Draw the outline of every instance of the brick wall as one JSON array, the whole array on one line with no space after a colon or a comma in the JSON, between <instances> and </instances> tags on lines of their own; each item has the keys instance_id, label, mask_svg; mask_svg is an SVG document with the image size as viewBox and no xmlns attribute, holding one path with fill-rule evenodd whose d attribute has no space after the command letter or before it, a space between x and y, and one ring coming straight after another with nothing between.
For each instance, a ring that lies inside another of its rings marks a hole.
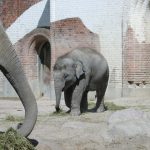
<instances>
[{"instance_id":1,"label":"brick wall","mask_svg":"<svg viewBox=\"0 0 150 150\"><path fill-rule=\"evenodd\" d=\"M36 67L37 61L37 50L42 42L45 42L45 40L50 40L50 34L49 29L39 28L37 28L28 34L22 39L18 41L15 45L15 48L18 55L23 65L25 72L29 79L29 80L33 80L37 78L37 65Z\"/></svg>"},{"instance_id":2,"label":"brick wall","mask_svg":"<svg viewBox=\"0 0 150 150\"><path fill-rule=\"evenodd\" d=\"M0 18L2 21L5 28L9 27L23 12L31 6L35 4L40 1L42 0L1 0L0 3Z\"/></svg>"},{"instance_id":3,"label":"brick wall","mask_svg":"<svg viewBox=\"0 0 150 150\"><path fill-rule=\"evenodd\" d=\"M135 38L135 34L132 28L129 25L126 35L125 45L124 54L124 83L127 84L131 84L129 85L135 84L138 86L148 84L150 83L150 70L149 72L150 64L150 44L145 42L139 43L137 39Z\"/></svg>"},{"instance_id":4,"label":"brick wall","mask_svg":"<svg viewBox=\"0 0 150 150\"><path fill-rule=\"evenodd\" d=\"M99 39L98 35L92 32L85 27L82 21L78 18L68 18L70 19L66 19L58 21L55 22L50 25L51 42L52 50L55 54L54 53L55 57L54 58L57 59L57 57L58 57L66 53L67 52L72 50L76 48L83 47L87 47L95 49L98 51L100 51L100 46ZM55 61L55 59L53 63L52 61L52 67ZM52 59L53 57L53 55L52 54Z\"/></svg>"}]
</instances>

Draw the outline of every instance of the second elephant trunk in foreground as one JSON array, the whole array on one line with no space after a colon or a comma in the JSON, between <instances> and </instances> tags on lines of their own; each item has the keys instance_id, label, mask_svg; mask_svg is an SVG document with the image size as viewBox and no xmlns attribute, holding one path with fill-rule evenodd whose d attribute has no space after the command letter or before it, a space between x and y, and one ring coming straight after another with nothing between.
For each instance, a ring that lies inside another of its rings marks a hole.
<instances>
[{"instance_id":1,"label":"second elephant trunk in foreground","mask_svg":"<svg viewBox=\"0 0 150 150\"><path fill-rule=\"evenodd\" d=\"M1 24L0 25L0 68L3 73L11 84L15 90L19 97L24 107L25 111L25 117L24 121L22 125L18 130L18 134L19 133L22 135L27 137L30 134L34 127L37 119L37 104L35 98L29 85L23 71L22 66L11 43L6 34Z\"/></svg>"}]
</instances>

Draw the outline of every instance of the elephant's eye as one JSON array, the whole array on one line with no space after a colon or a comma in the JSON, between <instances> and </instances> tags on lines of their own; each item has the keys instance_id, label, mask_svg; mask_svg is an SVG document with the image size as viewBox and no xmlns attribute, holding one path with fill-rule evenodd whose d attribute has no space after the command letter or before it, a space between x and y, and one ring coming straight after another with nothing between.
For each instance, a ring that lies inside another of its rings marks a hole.
<instances>
[{"instance_id":1,"label":"elephant's eye","mask_svg":"<svg viewBox=\"0 0 150 150\"><path fill-rule=\"evenodd\" d=\"M68 74L64 74L64 79L66 79L69 75Z\"/></svg>"}]
</instances>

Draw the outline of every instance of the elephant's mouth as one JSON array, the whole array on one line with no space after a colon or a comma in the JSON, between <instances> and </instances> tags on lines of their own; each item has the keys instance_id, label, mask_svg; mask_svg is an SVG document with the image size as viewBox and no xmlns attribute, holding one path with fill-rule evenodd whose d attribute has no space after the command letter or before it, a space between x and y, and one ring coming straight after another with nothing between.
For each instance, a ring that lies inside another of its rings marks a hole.
<instances>
[{"instance_id":1,"label":"elephant's mouth","mask_svg":"<svg viewBox=\"0 0 150 150\"><path fill-rule=\"evenodd\" d=\"M68 90L67 89L74 86L74 83L70 81L71 82L67 81L69 82L66 82L64 88L63 87L62 91Z\"/></svg>"},{"instance_id":2,"label":"elephant's mouth","mask_svg":"<svg viewBox=\"0 0 150 150\"><path fill-rule=\"evenodd\" d=\"M62 90L62 92L69 88L71 86L65 86Z\"/></svg>"},{"instance_id":3,"label":"elephant's mouth","mask_svg":"<svg viewBox=\"0 0 150 150\"><path fill-rule=\"evenodd\" d=\"M70 87L72 85L67 83L66 83L64 87L63 86L62 91L64 91Z\"/></svg>"},{"instance_id":4,"label":"elephant's mouth","mask_svg":"<svg viewBox=\"0 0 150 150\"><path fill-rule=\"evenodd\" d=\"M65 88L64 86L62 89L62 93L65 89Z\"/></svg>"}]
</instances>

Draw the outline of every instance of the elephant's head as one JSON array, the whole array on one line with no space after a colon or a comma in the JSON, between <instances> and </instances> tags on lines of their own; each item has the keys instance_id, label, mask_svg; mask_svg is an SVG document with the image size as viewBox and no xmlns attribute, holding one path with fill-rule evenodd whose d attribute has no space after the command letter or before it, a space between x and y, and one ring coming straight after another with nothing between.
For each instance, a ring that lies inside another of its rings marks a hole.
<instances>
[{"instance_id":1,"label":"elephant's head","mask_svg":"<svg viewBox=\"0 0 150 150\"><path fill-rule=\"evenodd\" d=\"M25 109L25 118L23 124L17 129L20 134L27 137L31 132L36 122L37 118L37 106L35 98L28 83L23 71L22 66L11 43L4 30L0 22L0 69L6 77L13 87L18 95Z\"/></svg>"},{"instance_id":2,"label":"elephant's head","mask_svg":"<svg viewBox=\"0 0 150 150\"><path fill-rule=\"evenodd\" d=\"M69 87L73 85L79 80L81 76L85 74L85 69L82 62L77 60L73 60L72 58L67 58L59 57L56 62L54 66L54 83L55 87L56 101L56 111L59 111L59 108L61 96L62 91L66 90Z\"/></svg>"}]
</instances>

